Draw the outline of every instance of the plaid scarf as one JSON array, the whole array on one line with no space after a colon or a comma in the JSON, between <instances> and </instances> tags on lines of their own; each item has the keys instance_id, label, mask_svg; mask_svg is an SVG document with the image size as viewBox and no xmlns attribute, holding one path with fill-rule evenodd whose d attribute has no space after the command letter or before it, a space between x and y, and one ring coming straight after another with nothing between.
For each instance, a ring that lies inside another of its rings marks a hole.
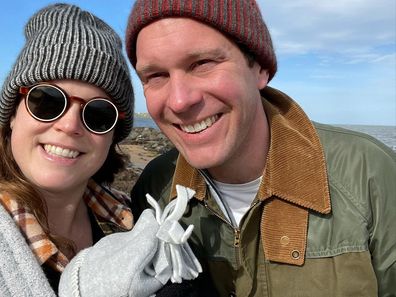
<instances>
[{"instance_id":1,"label":"plaid scarf","mask_svg":"<svg viewBox=\"0 0 396 297\"><path fill-rule=\"evenodd\" d=\"M67 264L69 263L69 259L63 254L47 236L31 210L14 199L5 193L0 193L0 202L11 216L21 231L33 253L41 265L47 262L51 267L57 271L62 272ZM86 204L93 212L98 223L105 235L116 232L130 230L133 225L133 218L131 210L128 206L130 199L127 195L119 191L113 189L110 191L92 180L90 180L84 194L83 198Z\"/></svg>"}]
</instances>

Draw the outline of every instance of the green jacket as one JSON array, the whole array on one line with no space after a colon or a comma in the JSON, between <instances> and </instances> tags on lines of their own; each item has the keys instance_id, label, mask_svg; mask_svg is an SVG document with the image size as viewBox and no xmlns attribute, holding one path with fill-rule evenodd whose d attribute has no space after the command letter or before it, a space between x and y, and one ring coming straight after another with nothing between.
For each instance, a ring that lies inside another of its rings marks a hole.
<instances>
[{"instance_id":1,"label":"green jacket","mask_svg":"<svg viewBox=\"0 0 396 297\"><path fill-rule=\"evenodd\" d=\"M225 218L209 191L208 186L201 172L193 168L174 150L159 157L148 164L132 191L132 207L135 217L148 206L144 200L145 193L149 193L163 205L175 196L175 184L181 184L194 189L196 194L183 218L184 225L194 224L195 228L190 239L191 246L205 268L209 270L216 287L221 296L360 296L396 296L396 155L392 150L368 135L320 124L312 124L299 106L284 94L268 86L263 92L263 105L271 128L271 143L261 185L255 200L237 227L232 226Z\"/></svg>"}]
</instances>

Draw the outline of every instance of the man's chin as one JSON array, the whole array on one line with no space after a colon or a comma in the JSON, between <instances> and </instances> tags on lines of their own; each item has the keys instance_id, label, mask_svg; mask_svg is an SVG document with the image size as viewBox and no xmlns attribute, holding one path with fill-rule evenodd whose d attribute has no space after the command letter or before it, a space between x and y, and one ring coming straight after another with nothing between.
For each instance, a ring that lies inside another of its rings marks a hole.
<instances>
[{"instance_id":1,"label":"man's chin","mask_svg":"<svg viewBox=\"0 0 396 297\"><path fill-rule=\"evenodd\" d=\"M189 164L193 167L197 169L206 169L210 170L212 168L219 167L219 162L210 156L204 157L206 156L199 155L199 159L198 156L196 154L193 156L189 155L187 156L182 154L183 156Z\"/></svg>"}]
</instances>

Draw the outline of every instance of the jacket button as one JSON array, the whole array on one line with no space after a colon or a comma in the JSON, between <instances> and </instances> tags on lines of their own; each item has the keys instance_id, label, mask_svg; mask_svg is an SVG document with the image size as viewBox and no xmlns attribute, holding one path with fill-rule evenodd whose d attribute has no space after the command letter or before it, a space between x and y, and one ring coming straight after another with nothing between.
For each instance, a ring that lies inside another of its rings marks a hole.
<instances>
[{"instance_id":1,"label":"jacket button","mask_svg":"<svg viewBox=\"0 0 396 297\"><path fill-rule=\"evenodd\" d=\"M236 297L236 296L235 292L230 292L229 297Z\"/></svg>"},{"instance_id":2,"label":"jacket button","mask_svg":"<svg viewBox=\"0 0 396 297\"><path fill-rule=\"evenodd\" d=\"M296 260L300 258L300 251L296 250L293 250L291 253L292 258Z\"/></svg>"},{"instance_id":3,"label":"jacket button","mask_svg":"<svg viewBox=\"0 0 396 297\"><path fill-rule=\"evenodd\" d=\"M289 244L290 240L291 239L287 236L283 236L280 238L280 242L283 247L287 246Z\"/></svg>"}]
</instances>

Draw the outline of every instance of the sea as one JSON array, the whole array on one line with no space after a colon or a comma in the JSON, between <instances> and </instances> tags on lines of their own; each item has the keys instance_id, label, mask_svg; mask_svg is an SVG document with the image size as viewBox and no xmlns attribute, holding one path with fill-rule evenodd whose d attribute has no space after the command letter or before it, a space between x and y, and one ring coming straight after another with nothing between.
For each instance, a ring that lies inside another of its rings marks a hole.
<instances>
[{"instance_id":1,"label":"sea","mask_svg":"<svg viewBox=\"0 0 396 297\"><path fill-rule=\"evenodd\" d=\"M388 146L396 152L396 126L387 126L365 125L333 125L356 131L365 133L370 135L376 138ZM149 127L153 128L158 129L158 127L152 119L150 118L135 117L134 122L134 127Z\"/></svg>"}]
</instances>

